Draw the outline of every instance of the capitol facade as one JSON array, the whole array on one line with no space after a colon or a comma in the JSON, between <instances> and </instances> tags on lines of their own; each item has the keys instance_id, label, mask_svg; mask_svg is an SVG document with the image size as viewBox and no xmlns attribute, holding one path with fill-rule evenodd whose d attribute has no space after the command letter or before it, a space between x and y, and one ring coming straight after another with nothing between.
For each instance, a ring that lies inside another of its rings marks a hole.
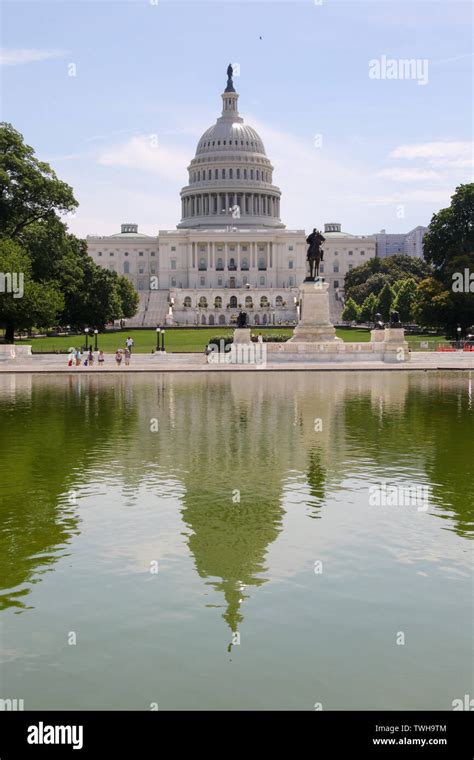
<instances>
[{"instance_id":1,"label":"capitol facade","mask_svg":"<svg viewBox=\"0 0 474 760\"><path fill-rule=\"evenodd\" d=\"M181 219L175 230L159 230L157 238L140 234L136 224L123 224L120 233L105 237L87 236L88 252L96 263L126 276L133 282L140 296L139 310L128 326L154 326L164 323L178 325L229 325L234 323L240 309L246 310L250 325L296 324L298 287L306 275L306 234L304 230L287 230L280 217L281 190L273 181L273 167L258 133L245 123L238 110L239 96L234 87L231 67L229 65L227 86L222 96L222 112L215 124L205 131L198 143L195 155L188 167L188 183L181 191ZM330 307L332 319L338 319L342 308L344 276L349 269L376 255L375 236L358 237L342 232L339 224L325 224L324 276L330 285Z\"/></svg>"}]
</instances>

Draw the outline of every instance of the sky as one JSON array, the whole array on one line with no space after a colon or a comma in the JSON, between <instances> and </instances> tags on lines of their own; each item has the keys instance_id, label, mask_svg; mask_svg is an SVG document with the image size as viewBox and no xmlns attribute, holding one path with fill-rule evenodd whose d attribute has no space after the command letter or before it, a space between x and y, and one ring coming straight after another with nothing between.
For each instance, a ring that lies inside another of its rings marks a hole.
<instances>
[{"instance_id":1,"label":"sky","mask_svg":"<svg viewBox=\"0 0 474 760\"><path fill-rule=\"evenodd\" d=\"M327 222L341 222L343 231L369 235L383 228L390 232L406 232L419 224L428 225L433 213L448 205L457 185L472 181L472 6L469 2L371 0L367 2L330 0L215 0L211 2L172 0L96 0L35 2L1 0L0 117L18 129L41 160L49 162L61 179L72 185L80 208L66 220L72 232L81 236L119 232L121 223L138 223L140 231L156 236L159 229L174 229L180 218L180 189L187 184L187 167L201 135L220 115L228 62L234 63L241 116L260 133L274 168L274 181L282 190L281 217L289 229L311 229Z\"/></svg>"}]
</instances>

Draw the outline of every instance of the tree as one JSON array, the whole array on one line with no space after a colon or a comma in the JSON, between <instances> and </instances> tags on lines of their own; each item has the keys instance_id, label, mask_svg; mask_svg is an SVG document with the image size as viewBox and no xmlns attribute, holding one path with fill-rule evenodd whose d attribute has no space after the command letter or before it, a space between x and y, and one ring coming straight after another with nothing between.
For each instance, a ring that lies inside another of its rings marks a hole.
<instances>
[{"instance_id":1,"label":"tree","mask_svg":"<svg viewBox=\"0 0 474 760\"><path fill-rule=\"evenodd\" d=\"M367 323L375 321L375 315L377 311L377 298L373 292L371 292L364 301L360 309L360 320Z\"/></svg>"},{"instance_id":2,"label":"tree","mask_svg":"<svg viewBox=\"0 0 474 760\"><path fill-rule=\"evenodd\" d=\"M360 314L360 310L358 306L352 298L348 298L346 302L342 314L342 320L346 322L358 321Z\"/></svg>"},{"instance_id":3,"label":"tree","mask_svg":"<svg viewBox=\"0 0 474 760\"><path fill-rule=\"evenodd\" d=\"M35 282L32 276L30 259L28 255L19 244L12 241L0 238L0 271L3 277L2 288L0 295L0 322L5 328L5 342L13 343L15 329L26 329L38 325L48 325L54 323L64 306L64 299L59 289L53 282Z\"/></svg>"},{"instance_id":4,"label":"tree","mask_svg":"<svg viewBox=\"0 0 474 760\"><path fill-rule=\"evenodd\" d=\"M139 303L139 296L132 284L124 275L118 277L116 286L121 302L121 313L115 319L129 318L133 317L136 313Z\"/></svg>"},{"instance_id":5,"label":"tree","mask_svg":"<svg viewBox=\"0 0 474 760\"><path fill-rule=\"evenodd\" d=\"M36 159L32 148L24 143L22 135L9 124L2 121L0 125L0 236L17 239L28 225L36 221L49 219L59 213L71 212L78 205L71 188L65 183L60 181L49 165Z\"/></svg>"},{"instance_id":6,"label":"tree","mask_svg":"<svg viewBox=\"0 0 474 760\"><path fill-rule=\"evenodd\" d=\"M389 320L395 295L393 290L389 283L386 283L383 288L377 300L377 310L382 316L383 320L387 321Z\"/></svg>"},{"instance_id":7,"label":"tree","mask_svg":"<svg viewBox=\"0 0 474 760\"><path fill-rule=\"evenodd\" d=\"M395 285L394 289L396 293L395 299L393 305L394 310L398 311L401 322L410 322L413 317L413 303L416 291L417 291L417 282L412 278L407 278L406 280L398 281Z\"/></svg>"},{"instance_id":8,"label":"tree","mask_svg":"<svg viewBox=\"0 0 474 760\"><path fill-rule=\"evenodd\" d=\"M431 274L431 266L422 260L402 254L381 258L375 257L348 272L345 277L344 287L347 298L352 297L360 306L371 292L378 296L387 282L392 286L398 281L412 277L417 283Z\"/></svg>"},{"instance_id":9,"label":"tree","mask_svg":"<svg viewBox=\"0 0 474 760\"><path fill-rule=\"evenodd\" d=\"M426 259L433 265L435 277L449 294L450 307L445 310L449 318L445 326L453 332L457 323L466 328L474 323L474 292L471 292L469 282L470 276L474 271L474 183L458 186L452 198L450 206L433 215L428 231L424 239L424 251ZM465 278L467 287L460 291L457 287L457 282Z\"/></svg>"},{"instance_id":10,"label":"tree","mask_svg":"<svg viewBox=\"0 0 474 760\"><path fill-rule=\"evenodd\" d=\"M453 312L453 306L450 292L443 287L442 283L430 276L418 284L413 303L413 311L416 322L421 325L433 327L441 327L446 325L452 320Z\"/></svg>"},{"instance_id":11,"label":"tree","mask_svg":"<svg viewBox=\"0 0 474 760\"><path fill-rule=\"evenodd\" d=\"M49 166L36 158L33 149L24 144L22 136L8 124L0 124L0 240L3 244L3 273L22 273L25 283L25 293L23 299L14 299L12 295L0 294L0 322L6 329L6 341L13 342L15 329L27 327L49 327L55 324L68 324L81 328L86 325L102 328L107 322L135 314L139 299L131 284L123 278L96 265L88 255L86 242L69 233L59 214L72 210L77 204L70 187L59 180Z\"/></svg>"}]
</instances>

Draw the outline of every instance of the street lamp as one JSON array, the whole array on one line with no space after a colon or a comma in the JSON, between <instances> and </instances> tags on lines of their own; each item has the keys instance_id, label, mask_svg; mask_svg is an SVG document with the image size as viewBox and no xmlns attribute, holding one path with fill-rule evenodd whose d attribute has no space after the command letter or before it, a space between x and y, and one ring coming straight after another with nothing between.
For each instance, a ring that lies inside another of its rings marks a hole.
<instances>
[{"instance_id":1,"label":"street lamp","mask_svg":"<svg viewBox=\"0 0 474 760\"><path fill-rule=\"evenodd\" d=\"M89 332L89 328L85 328L84 330L86 338L86 352L88 349L88 342Z\"/></svg>"},{"instance_id":2,"label":"street lamp","mask_svg":"<svg viewBox=\"0 0 474 760\"><path fill-rule=\"evenodd\" d=\"M458 347L460 347L461 334L462 330L461 326L459 324L456 329L457 329L457 337Z\"/></svg>"},{"instance_id":3,"label":"street lamp","mask_svg":"<svg viewBox=\"0 0 474 760\"><path fill-rule=\"evenodd\" d=\"M160 327L157 327L156 330L157 341L156 344L156 350L157 352L160 351L160 331L161 333Z\"/></svg>"},{"instance_id":4,"label":"street lamp","mask_svg":"<svg viewBox=\"0 0 474 760\"><path fill-rule=\"evenodd\" d=\"M161 329L162 342L161 351L164 352L165 352L165 330L163 329Z\"/></svg>"},{"instance_id":5,"label":"street lamp","mask_svg":"<svg viewBox=\"0 0 474 760\"><path fill-rule=\"evenodd\" d=\"M96 329L94 330L95 342L95 351L98 351L98 329Z\"/></svg>"}]
</instances>

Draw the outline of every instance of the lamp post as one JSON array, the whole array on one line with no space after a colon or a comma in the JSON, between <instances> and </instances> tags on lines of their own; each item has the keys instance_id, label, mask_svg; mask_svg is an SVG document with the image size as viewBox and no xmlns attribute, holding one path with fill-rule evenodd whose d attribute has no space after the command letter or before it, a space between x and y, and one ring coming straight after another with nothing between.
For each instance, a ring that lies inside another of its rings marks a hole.
<instances>
[{"instance_id":1,"label":"lamp post","mask_svg":"<svg viewBox=\"0 0 474 760\"><path fill-rule=\"evenodd\" d=\"M85 328L84 330L86 338L86 345L85 349L87 352L88 348L88 342L89 332L89 328Z\"/></svg>"},{"instance_id":2,"label":"lamp post","mask_svg":"<svg viewBox=\"0 0 474 760\"><path fill-rule=\"evenodd\" d=\"M94 330L95 342L95 346L94 350L97 351L98 351L98 329L96 329Z\"/></svg>"},{"instance_id":3,"label":"lamp post","mask_svg":"<svg viewBox=\"0 0 474 760\"><path fill-rule=\"evenodd\" d=\"M157 327L156 330L156 336L157 340L156 345L156 351L159 352L160 350L160 331L161 333L160 327Z\"/></svg>"},{"instance_id":4,"label":"lamp post","mask_svg":"<svg viewBox=\"0 0 474 760\"><path fill-rule=\"evenodd\" d=\"M456 329L457 331L457 342L458 346L456 347L460 348L460 344L462 328L459 324Z\"/></svg>"},{"instance_id":5,"label":"lamp post","mask_svg":"<svg viewBox=\"0 0 474 760\"><path fill-rule=\"evenodd\" d=\"M162 344L161 349L162 352L165 352L165 330L163 329L161 329Z\"/></svg>"}]
</instances>

